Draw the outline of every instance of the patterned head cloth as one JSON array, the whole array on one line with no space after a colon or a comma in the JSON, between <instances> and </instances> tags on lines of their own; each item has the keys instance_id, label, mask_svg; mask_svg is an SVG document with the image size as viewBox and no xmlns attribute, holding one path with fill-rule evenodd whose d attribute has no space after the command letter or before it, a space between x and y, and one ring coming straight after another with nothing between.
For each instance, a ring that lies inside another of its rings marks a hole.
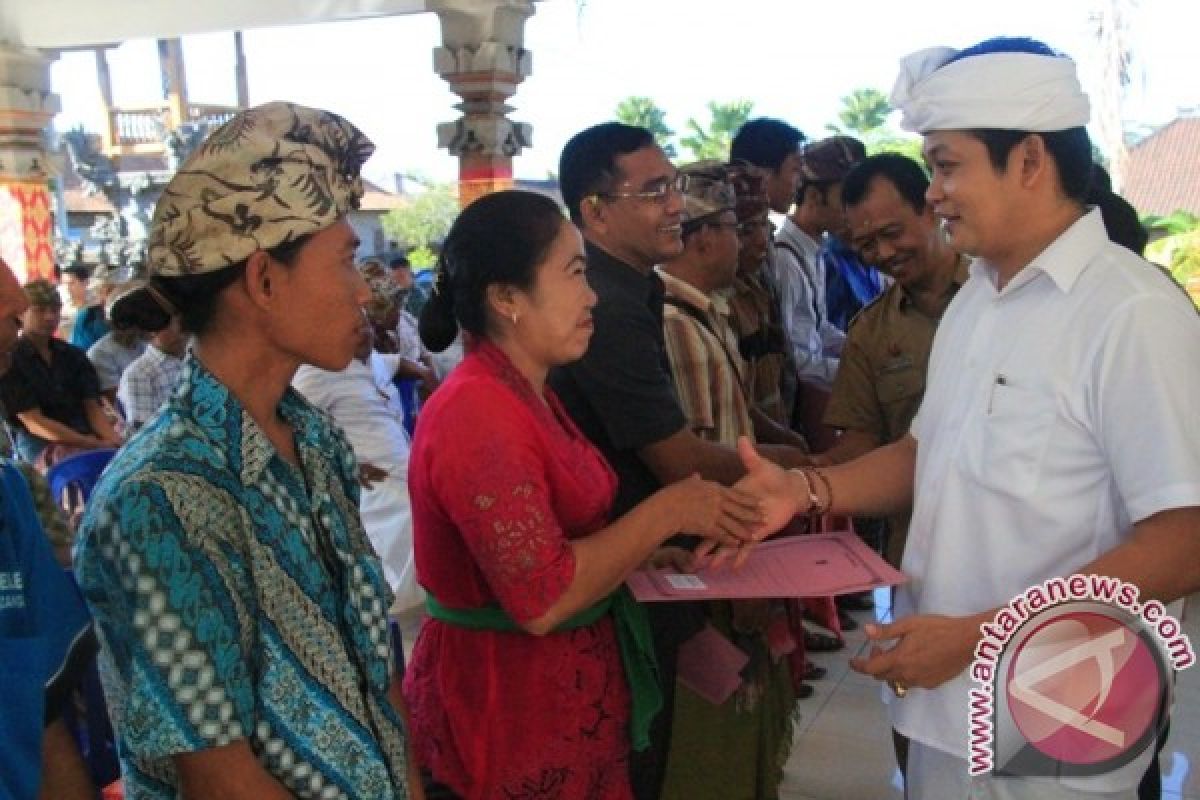
<instances>
[{"instance_id":1,"label":"patterned head cloth","mask_svg":"<svg viewBox=\"0 0 1200 800\"><path fill-rule=\"evenodd\" d=\"M685 225L728 210L734 210L736 203L733 187L730 182L726 165L714 160L697 162L683 167L678 171L688 179L684 191L684 217Z\"/></svg>"},{"instance_id":2,"label":"patterned head cloth","mask_svg":"<svg viewBox=\"0 0 1200 800\"><path fill-rule=\"evenodd\" d=\"M736 163L729 166L728 174L736 196L736 212L739 222L756 218L769 211L769 201L766 185L766 176L762 170L747 163Z\"/></svg>"},{"instance_id":3,"label":"patterned head cloth","mask_svg":"<svg viewBox=\"0 0 1200 800\"><path fill-rule=\"evenodd\" d=\"M367 302L365 310L369 320L375 324L385 324L397 308L396 298L397 288L390 275L387 268L380 262L371 260L365 262L358 267L370 290L370 297Z\"/></svg>"},{"instance_id":4,"label":"patterned head cloth","mask_svg":"<svg viewBox=\"0 0 1200 800\"><path fill-rule=\"evenodd\" d=\"M839 135L805 144L801 149L801 170L804 181L822 183L842 180L851 169L866 158L866 152L863 143L854 137Z\"/></svg>"},{"instance_id":5,"label":"patterned head cloth","mask_svg":"<svg viewBox=\"0 0 1200 800\"><path fill-rule=\"evenodd\" d=\"M363 192L360 169L375 147L356 127L334 113L278 102L243 111L212 133L191 155L168 184L154 211L149 243L150 274L169 277L214 272L242 262L257 250L266 250L327 228L357 206Z\"/></svg>"},{"instance_id":6,"label":"patterned head cloth","mask_svg":"<svg viewBox=\"0 0 1200 800\"><path fill-rule=\"evenodd\" d=\"M36 279L25 284L23 288L30 305L37 308L62 308L62 299L54 285L45 279Z\"/></svg>"},{"instance_id":7,"label":"patterned head cloth","mask_svg":"<svg viewBox=\"0 0 1200 800\"><path fill-rule=\"evenodd\" d=\"M358 269L365 279L369 281L376 278L386 278L390 276L389 269L378 259L372 258L364 261L359 264Z\"/></svg>"}]
</instances>

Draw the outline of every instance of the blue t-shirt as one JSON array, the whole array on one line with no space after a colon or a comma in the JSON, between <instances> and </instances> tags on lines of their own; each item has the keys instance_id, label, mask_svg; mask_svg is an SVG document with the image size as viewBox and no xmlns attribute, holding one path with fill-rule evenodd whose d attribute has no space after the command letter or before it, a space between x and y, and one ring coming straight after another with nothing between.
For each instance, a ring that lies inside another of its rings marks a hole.
<instances>
[{"instance_id":1,"label":"blue t-shirt","mask_svg":"<svg viewBox=\"0 0 1200 800\"><path fill-rule=\"evenodd\" d=\"M885 288L881 274L874 268L863 263L853 249L833 235L827 237L819 254L825 272L826 282L826 310L829 321L840 330L847 331L850 322L859 311L875 299Z\"/></svg>"},{"instance_id":2,"label":"blue t-shirt","mask_svg":"<svg viewBox=\"0 0 1200 800\"><path fill-rule=\"evenodd\" d=\"M73 324L70 340L71 344L84 350L85 352L110 331L110 327L102 312L101 308L97 306L88 306L78 312Z\"/></svg>"},{"instance_id":3,"label":"blue t-shirt","mask_svg":"<svg viewBox=\"0 0 1200 800\"><path fill-rule=\"evenodd\" d=\"M35 513L33 501L23 477L10 462L0 461L0 652L0 798L19 800L37 797L40 778L42 737L45 725L59 715L58 706L75 675L66 667L90 630L89 617L74 582L57 563Z\"/></svg>"}]
</instances>

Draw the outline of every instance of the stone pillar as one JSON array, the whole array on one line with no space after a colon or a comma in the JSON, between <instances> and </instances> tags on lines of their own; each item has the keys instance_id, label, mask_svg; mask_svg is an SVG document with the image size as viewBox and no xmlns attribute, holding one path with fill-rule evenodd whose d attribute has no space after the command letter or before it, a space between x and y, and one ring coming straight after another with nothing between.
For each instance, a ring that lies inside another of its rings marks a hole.
<instances>
[{"instance_id":1,"label":"stone pillar","mask_svg":"<svg viewBox=\"0 0 1200 800\"><path fill-rule=\"evenodd\" d=\"M461 119L438 125L439 146L459 157L459 202L462 207L478 197L513 185L512 161L514 156L532 143L530 125L509 120L506 115L514 109L506 103L523 79L531 74L532 54L523 47L524 22L534 13L532 0L430 0L428 7L440 17L443 45L434 50L434 69L463 100L455 107L463 113Z\"/></svg>"},{"instance_id":2,"label":"stone pillar","mask_svg":"<svg viewBox=\"0 0 1200 800\"><path fill-rule=\"evenodd\" d=\"M249 91L247 65L244 48L242 31L234 31L235 72L237 99L237 108L242 109L249 108Z\"/></svg>"},{"instance_id":3,"label":"stone pillar","mask_svg":"<svg viewBox=\"0 0 1200 800\"><path fill-rule=\"evenodd\" d=\"M49 185L50 169L44 139L45 132L52 118L60 109L58 97L51 92L50 68L51 58L39 51L0 42L0 254L22 282L39 277L54 279L54 229Z\"/></svg>"},{"instance_id":4,"label":"stone pillar","mask_svg":"<svg viewBox=\"0 0 1200 800\"><path fill-rule=\"evenodd\" d=\"M164 93L167 131L174 130L189 121L189 102L181 38L158 39L158 50Z\"/></svg>"},{"instance_id":5,"label":"stone pillar","mask_svg":"<svg viewBox=\"0 0 1200 800\"><path fill-rule=\"evenodd\" d=\"M107 47L96 47L94 52L99 90L104 109L105 119L101 133L102 151L106 154L112 154L119 141L116 112L114 105L110 71L107 59Z\"/></svg>"}]
</instances>

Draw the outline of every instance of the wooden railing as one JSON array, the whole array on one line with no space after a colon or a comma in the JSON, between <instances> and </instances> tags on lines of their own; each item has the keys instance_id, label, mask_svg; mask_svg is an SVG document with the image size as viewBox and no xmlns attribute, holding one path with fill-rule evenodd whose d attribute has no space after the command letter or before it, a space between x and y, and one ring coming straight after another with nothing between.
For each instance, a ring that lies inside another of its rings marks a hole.
<instances>
[{"instance_id":1,"label":"wooden railing","mask_svg":"<svg viewBox=\"0 0 1200 800\"><path fill-rule=\"evenodd\" d=\"M109 128L104 146L107 155L114 156L141 154L153 155L165 152L165 146L162 139L164 131L172 126L167 104L155 106L114 109L109 110ZM208 104L188 104L186 111L187 122L209 121L214 127L227 121L240 110L234 107Z\"/></svg>"}]
</instances>

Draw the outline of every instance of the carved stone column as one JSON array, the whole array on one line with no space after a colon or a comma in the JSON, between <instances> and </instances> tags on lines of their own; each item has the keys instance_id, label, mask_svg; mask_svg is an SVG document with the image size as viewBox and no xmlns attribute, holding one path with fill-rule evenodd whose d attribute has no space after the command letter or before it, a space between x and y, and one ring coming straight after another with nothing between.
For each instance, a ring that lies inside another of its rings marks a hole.
<instances>
[{"instance_id":1,"label":"carved stone column","mask_svg":"<svg viewBox=\"0 0 1200 800\"><path fill-rule=\"evenodd\" d=\"M523 79L531 74L532 54L523 47L524 22L534 13L533 0L430 0L429 7L440 19L444 45L434 50L434 69L463 100L455 107L463 113L461 119L438 125L439 146L459 157L459 202L463 207L481 195L511 187L513 183L512 162L515 155L533 142L531 125L510 121L506 115L514 109L506 103Z\"/></svg>"},{"instance_id":2,"label":"carved stone column","mask_svg":"<svg viewBox=\"0 0 1200 800\"><path fill-rule=\"evenodd\" d=\"M53 279L54 257L54 229L49 185L50 169L44 141L44 134L52 118L60 109L58 97L51 92L50 68L51 58L39 51L0 42L0 254L22 282L39 277Z\"/></svg>"}]
</instances>

